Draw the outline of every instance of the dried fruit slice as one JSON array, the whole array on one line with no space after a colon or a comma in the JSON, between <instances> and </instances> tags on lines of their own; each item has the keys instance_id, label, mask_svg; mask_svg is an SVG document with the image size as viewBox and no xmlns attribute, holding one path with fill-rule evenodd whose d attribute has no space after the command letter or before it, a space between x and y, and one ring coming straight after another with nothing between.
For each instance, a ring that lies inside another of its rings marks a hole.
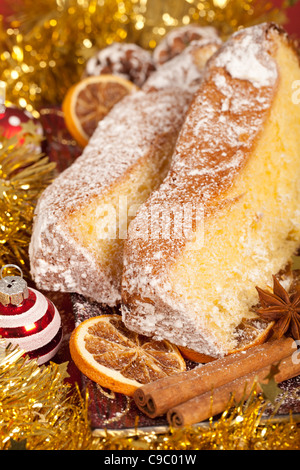
<instances>
[{"instance_id":1,"label":"dried fruit slice","mask_svg":"<svg viewBox=\"0 0 300 470\"><path fill-rule=\"evenodd\" d=\"M66 95L62 106L64 114L66 125L69 131L74 138L81 146L85 146L92 135L98 124L107 114L114 105L127 95L137 90L137 87L130 81L118 76L106 74L108 75L93 76L85 78L70 88Z\"/></svg>"},{"instance_id":2,"label":"dried fruit slice","mask_svg":"<svg viewBox=\"0 0 300 470\"><path fill-rule=\"evenodd\" d=\"M102 386L132 397L134 391L142 385L164 377L184 371L186 367L185 361L176 347L166 341L156 341L128 330L124 325L120 315L115 314L93 317L81 323L73 332L70 339L70 350L72 358L80 371L88 377Z\"/></svg>"},{"instance_id":3,"label":"dried fruit slice","mask_svg":"<svg viewBox=\"0 0 300 470\"><path fill-rule=\"evenodd\" d=\"M248 349L252 347L263 343L269 338L274 322L268 322L259 318L252 318L250 319L244 319L236 329L235 332L235 337L237 341L237 345L233 350L228 353L228 355ZM199 362L204 363L210 362L216 359L214 357L199 353L187 348L180 346L179 349L182 354L185 358L195 362Z\"/></svg>"}]
</instances>

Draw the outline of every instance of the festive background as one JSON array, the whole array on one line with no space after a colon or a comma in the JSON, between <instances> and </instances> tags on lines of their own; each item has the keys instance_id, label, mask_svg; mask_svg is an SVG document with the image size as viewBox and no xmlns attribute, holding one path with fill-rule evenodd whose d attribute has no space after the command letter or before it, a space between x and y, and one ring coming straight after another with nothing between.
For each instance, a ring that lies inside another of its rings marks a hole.
<instances>
[{"instance_id":1,"label":"festive background","mask_svg":"<svg viewBox=\"0 0 300 470\"><path fill-rule=\"evenodd\" d=\"M0 78L6 85L6 112L0 116L1 131L0 142L0 264L14 263L22 267L24 274L30 285L28 253L33 214L39 195L53 177L71 164L83 151L67 130L61 106L64 98L71 86L81 78L87 61L95 52L114 42L133 42L151 51L170 29L191 23L216 26L224 39L239 28L269 20L283 24L297 42L300 34L300 3L294 0L261 1L257 0L131 0L17 0L11 2L4 0L0 4ZM61 316L65 339L53 363L40 366L33 362L26 363L19 350L6 351L0 340L0 449L16 448L39 449L232 449L300 449L300 429L292 418L286 422L261 423L262 401L254 393L246 407L235 407L231 413L226 411L217 423L211 422L209 427L174 430L161 434L150 432L145 436L123 438L108 434L97 438L91 434L88 407L89 399L80 388L81 377L69 356L68 339L74 325L73 307L69 296L47 293L58 308ZM0 88L0 105L4 103L3 92Z\"/></svg>"}]
</instances>

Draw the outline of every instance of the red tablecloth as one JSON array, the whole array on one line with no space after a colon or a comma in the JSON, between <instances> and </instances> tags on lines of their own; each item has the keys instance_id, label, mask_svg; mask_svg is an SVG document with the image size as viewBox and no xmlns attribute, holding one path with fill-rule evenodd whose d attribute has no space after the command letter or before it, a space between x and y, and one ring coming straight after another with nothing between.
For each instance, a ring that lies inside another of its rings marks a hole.
<instances>
[{"instance_id":1,"label":"red tablecloth","mask_svg":"<svg viewBox=\"0 0 300 470\"><path fill-rule=\"evenodd\" d=\"M287 10L288 22L285 26L286 29L289 33L298 37L300 36L300 1L298 1L297 4ZM282 0L273 0L274 4L279 6L282 4Z\"/></svg>"}]
</instances>

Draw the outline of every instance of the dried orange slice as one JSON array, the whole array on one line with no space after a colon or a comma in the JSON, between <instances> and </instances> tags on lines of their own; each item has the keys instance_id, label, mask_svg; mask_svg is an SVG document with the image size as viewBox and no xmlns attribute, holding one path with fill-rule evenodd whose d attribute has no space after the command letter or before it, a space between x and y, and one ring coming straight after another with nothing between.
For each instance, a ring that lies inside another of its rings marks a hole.
<instances>
[{"instance_id":1,"label":"dried orange slice","mask_svg":"<svg viewBox=\"0 0 300 470\"><path fill-rule=\"evenodd\" d=\"M107 74L97 76L93 76L85 78L70 88L65 97L62 106L66 125L70 133L79 144L84 147L93 133L97 126L99 121L103 119L114 105L127 95L137 90L137 87L130 81L118 76Z\"/></svg>"},{"instance_id":2,"label":"dried orange slice","mask_svg":"<svg viewBox=\"0 0 300 470\"><path fill-rule=\"evenodd\" d=\"M237 346L231 351L227 354L233 354L242 351L246 350L252 347L263 343L270 337L274 322L268 322L259 318L253 318L249 319L244 319L236 329L235 332L235 336L237 340ZM199 353L188 348L178 346L178 347L184 358L188 359L194 362L209 363L217 358L214 357Z\"/></svg>"},{"instance_id":3,"label":"dried orange slice","mask_svg":"<svg viewBox=\"0 0 300 470\"><path fill-rule=\"evenodd\" d=\"M120 315L113 314L93 317L83 322L75 328L70 339L70 351L72 359L80 371L92 380L104 387L116 392L131 396L138 387L161 378L184 371L187 367L178 349L167 341L156 341L128 330L125 326Z\"/></svg>"}]
</instances>

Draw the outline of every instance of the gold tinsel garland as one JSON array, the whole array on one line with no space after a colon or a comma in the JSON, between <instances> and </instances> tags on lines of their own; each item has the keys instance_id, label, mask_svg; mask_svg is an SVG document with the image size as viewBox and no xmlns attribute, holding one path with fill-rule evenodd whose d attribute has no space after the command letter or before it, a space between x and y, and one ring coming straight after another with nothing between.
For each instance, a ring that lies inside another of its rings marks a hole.
<instances>
[{"instance_id":1,"label":"gold tinsel garland","mask_svg":"<svg viewBox=\"0 0 300 470\"><path fill-rule=\"evenodd\" d=\"M82 397L78 389L67 382L67 363L58 365L52 362L48 365L38 366L37 362L24 357L24 351L7 345L4 340L0 338L0 451L12 448L25 448L29 450L201 450L288 450L299 449L300 441L300 427L290 418L288 422L272 423L272 420L264 422L262 416L266 406L261 397L253 392L245 405L237 404L232 400L218 422L210 421L206 426L188 427L159 434L152 432L140 435L137 426L136 434L129 436L117 436L108 431L103 437L94 437L90 428L88 416L88 397Z\"/></svg>"},{"instance_id":2,"label":"gold tinsel garland","mask_svg":"<svg viewBox=\"0 0 300 470\"><path fill-rule=\"evenodd\" d=\"M40 145L43 138L38 132L32 120L23 125L22 129L16 136L9 138L0 136L0 265L15 263L21 266L26 275L28 268L28 246L31 236L33 216L37 200L41 192L49 183L53 177L54 163L49 163L48 158L41 153Z\"/></svg>"},{"instance_id":3,"label":"gold tinsel garland","mask_svg":"<svg viewBox=\"0 0 300 470\"><path fill-rule=\"evenodd\" d=\"M191 23L216 26L224 38L240 28L264 21L284 22L286 9L294 0L282 0L282 8L277 8L271 1L253 0L78 0L24 0L16 3L5 0L14 11L8 22L3 20L0 24L0 79L7 83L7 96L11 102L32 112L38 117L38 108L42 105L61 103L66 92L71 85L80 79L87 59L96 51L116 41L134 42L148 49L153 49L170 29Z\"/></svg>"}]
</instances>

